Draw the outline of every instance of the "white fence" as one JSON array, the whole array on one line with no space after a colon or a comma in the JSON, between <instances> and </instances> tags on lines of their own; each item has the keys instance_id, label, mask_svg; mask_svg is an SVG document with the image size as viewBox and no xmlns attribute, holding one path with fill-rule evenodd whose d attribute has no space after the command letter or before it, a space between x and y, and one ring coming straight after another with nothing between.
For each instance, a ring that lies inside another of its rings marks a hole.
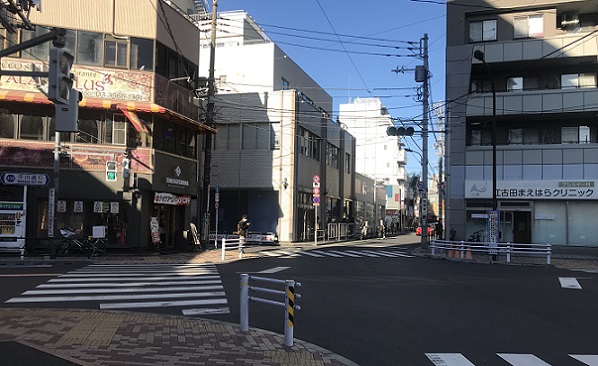
<instances>
[{"instance_id":1,"label":"white fence","mask_svg":"<svg viewBox=\"0 0 598 366\"><path fill-rule=\"evenodd\" d=\"M511 263L511 256L535 256L546 257L546 263L551 265L551 257L552 251L551 244L543 244L505 243L473 242L459 241L433 240L430 244L431 253L433 256L438 255L439 251L448 257L462 259L472 259L472 253L483 253L494 256L505 256L507 263Z\"/></svg>"}]
</instances>

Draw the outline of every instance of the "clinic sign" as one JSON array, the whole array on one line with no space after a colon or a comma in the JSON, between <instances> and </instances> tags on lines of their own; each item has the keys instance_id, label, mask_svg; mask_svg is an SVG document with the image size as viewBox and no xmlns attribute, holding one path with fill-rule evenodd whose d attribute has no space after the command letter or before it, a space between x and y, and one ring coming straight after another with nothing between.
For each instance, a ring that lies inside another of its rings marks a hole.
<instances>
[{"instance_id":1,"label":"clinic sign","mask_svg":"<svg viewBox=\"0 0 598 366\"><path fill-rule=\"evenodd\" d=\"M523 200L598 200L598 185L596 180L535 180L531 181L497 181L496 199ZM492 198L491 181L477 181L469 180L465 182L465 198Z\"/></svg>"}]
</instances>

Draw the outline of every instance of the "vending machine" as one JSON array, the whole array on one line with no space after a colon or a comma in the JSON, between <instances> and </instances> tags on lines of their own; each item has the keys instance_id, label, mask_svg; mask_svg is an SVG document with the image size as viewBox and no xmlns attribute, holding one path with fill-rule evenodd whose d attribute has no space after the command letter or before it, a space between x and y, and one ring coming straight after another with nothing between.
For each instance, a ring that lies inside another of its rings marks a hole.
<instances>
[{"instance_id":1,"label":"vending machine","mask_svg":"<svg viewBox=\"0 0 598 366\"><path fill-rule=\"evenodd\" d=\"M0 201L0 252L22 253L25 248L25 217L24 202L12 202Z\"/></svg>"}]
</instances>

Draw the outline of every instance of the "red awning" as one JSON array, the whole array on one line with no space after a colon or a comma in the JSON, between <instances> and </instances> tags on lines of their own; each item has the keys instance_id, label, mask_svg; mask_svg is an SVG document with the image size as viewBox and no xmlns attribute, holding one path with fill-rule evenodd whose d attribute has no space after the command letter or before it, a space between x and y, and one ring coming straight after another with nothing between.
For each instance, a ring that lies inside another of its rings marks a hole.
<instances>
[{"instance_id":1,"label":"red awning","mask_svg":"<svg viewBox=\"0 0 598 366\"><path fill-rule=\"evenodd\" d=\"M171 110L154 103L144 102L131 102L89 98L84 98L79 104L79 108L92 108L114 110L119 110L123 112L139 132L147 132L147 129L135 113L125 113L125 111L132 112L140 112L158 114L164 118L175 122L183 124L202 132L209 133L217 133L216 129L210 127L203 123ZM21 102L44 104L48 105L53 104L43 93L8 90L0 90L0 101Z\"/></svg>"},{"instance_id":2,"label":"red awning","mask_svg":"<svg viewBox=\"0 0 598 366\"><path fill-rule=\"evenodd\" d=\"M121 110L129 120L136 130L141 133L147 133L149 132L144 122L140 120L140 119L136 113L137 112L126 110L128 109L120 108Z\"/></svg>"}]
</instances>

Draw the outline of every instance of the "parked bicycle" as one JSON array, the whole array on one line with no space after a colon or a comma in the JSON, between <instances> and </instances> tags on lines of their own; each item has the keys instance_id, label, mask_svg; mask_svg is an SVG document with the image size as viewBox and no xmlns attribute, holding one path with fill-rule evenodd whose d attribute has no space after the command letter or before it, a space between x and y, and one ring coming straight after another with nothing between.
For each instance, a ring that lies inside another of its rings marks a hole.
<instances>
[{"instance_id":1,"label":"parked bicycle","mask_svg":"<svg viewBox=\"0 0 598 366\"><path fill-rule=\"evenodd\" d=\"M95 238L90 235L87 239L83 239L76 237L78 236L76 230L70 227L66 227L59 230L61 234L65 239L57 246L57 255L62 256L66 256L72 248L87 256L88 258L100 256L106 253L106 249L107 239L103 238Z\"/></svg>"}]
</instances>

